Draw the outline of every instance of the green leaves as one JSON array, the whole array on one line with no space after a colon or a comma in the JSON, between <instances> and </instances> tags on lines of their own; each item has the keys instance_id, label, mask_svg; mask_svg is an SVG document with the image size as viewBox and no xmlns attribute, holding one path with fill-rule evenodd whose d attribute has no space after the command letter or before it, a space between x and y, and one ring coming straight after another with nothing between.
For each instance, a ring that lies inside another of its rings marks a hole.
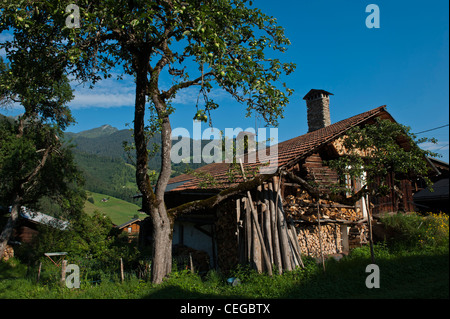
<instances>
[{"instance_id":1,"label":"green leaves","mask_svg":"<svg viewBox=\"0 0 450 319\"><path fill-rule=\"evenodd\" d=\"M329 161L329 165L338 172L343 179L346 175L352 178L359 178L365 174L367 183L376 187L375 191L381 194L385 194L389 189L385 183L386 176L390 175L397 180L408 178L420 177L429 183L429 179L427 175L429 168L426 161L426 156L436 156L437 154L420 149L414 135L410 133L409 128L389 120L385 120L377 119L375 124L355 127L348 131L342 142L346 150L344 155L335 160Z\"/></svg>"},{"instance_id":2,"label":"green leaves","mask_svg":"<svg viewBox=\"0 0 450 319\"><path fill-rule=\"evenodd\" d=\"M207 122L208 118L203 109L201 109L197 111L193 119L196 120L204 122Z\"/></svg>"},{"instance_id":3,"label":"green leaves","mask_svg":"<svg viewBox=\"0 0 450 319\"><path fill-rule=\"evenodd\" d=\"M263 14L260 10L246 7L246 1L214 1L205 6L197 6L193 4L186 7L184 14L180 19L185 29L183 33L188 43L183 52L183 56L192 55L199 64L207 63L206 72L212 72L215 76L209 80L215 82L239 101L247 104L248 115L253 111L262 114L268 124L276 125L278 117L282 116L283 109L293 91L280 81L281 76L290 74L295 68L294 63L283 63L277 58L268 58L268 50L284 52L290 41L285 37L283 28L276 25L276 20Z\"/></svg>"},{"instance_id":4,"label":"green leaves","mask_svg":"<svg viewBox=\"0 0 450 319\"><path fill-rule=\"evenodd\" d=\"M8 50L8 56L16 55L12 47L29 47L40 42L59 60L59 65L79 80L94 84L103 77L109 77L112 69L122 64L124 73L135 74L137 66L134 61L138 53L147 52L149 56L149 77L158 77L174 65L187 66L194 62L209 76L189 75L185 72L173 75L174 91L193 85L201 84L202 88L218 86L228 92L238 101L246 104L248 114L254 111L262 114L268 124L276 125L292 92L281 80L282 76L291 74L295 68L294 63L283 63L278 58L286 49L290 42L284 34L284 29L277 25L276 19L262 13L259 9L251 7L251 2L245 0L223 1L152 1L134 0L77 1L80 17L80 28L68 28L65 22L69 15L66 10L71 1L41 1L32 5L24 1L4 1L0 30L16 29L15 43ZM26 45L26 39L32 39L30 46ZM174 93L164 98L173 99ZM153 79L149 82L155 83L158 79Z\"/></svg>"}]
</instances>

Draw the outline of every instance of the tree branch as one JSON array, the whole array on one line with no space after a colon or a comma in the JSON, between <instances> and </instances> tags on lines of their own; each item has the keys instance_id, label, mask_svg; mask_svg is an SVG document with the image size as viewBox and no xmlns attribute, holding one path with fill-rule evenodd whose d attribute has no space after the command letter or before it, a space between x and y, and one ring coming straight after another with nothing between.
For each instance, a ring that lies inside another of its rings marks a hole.
<instances>
[{"instance_id":1,"label":"tree branch","mask_svg":"<svg viewBox=\"0 0 450 319\"><path fill-rule=\"evenodd\" d=\"M168 90L163 92L161 96L164 100L168 99L180 89L186 88L195 85L197 85L203 81L205 77L215 74L211 71L193 80L179 83L173 86Z\"/></svg>"},{"instance_id":2,"label":"tree branch","mask_svg":"<svg viewBox=\"0 0 450 319\"><path fill-rule=\"evenodd\" d=\"M45 150L41 160L37 166L35 168L28 176L23 179L23 183L22 183L24 186L30 182L39 172L44 166L49 155L51 151L54 147L55 146L51 145Z\"/></svg>"}]
</instances>

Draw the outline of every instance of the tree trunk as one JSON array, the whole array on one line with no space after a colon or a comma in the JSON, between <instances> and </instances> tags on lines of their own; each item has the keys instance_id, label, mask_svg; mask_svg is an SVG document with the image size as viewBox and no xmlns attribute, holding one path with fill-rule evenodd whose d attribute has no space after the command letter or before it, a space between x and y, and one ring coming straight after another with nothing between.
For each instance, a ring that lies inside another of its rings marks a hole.
<instances>
[{"instance_id":1,"label":"tree trunk","mask_svg":"<svg viewBox=\"0 0 450 319\"><path fill-rule=\"evenodd\" d=\"M171 173L171 161L170 154L172 145L171 140L171 128L169 118L166 112L166 106L158 97L154 97L153 100L158 114L158 118L162 120L161 127L161 168L159 177L155 188L155 192L157 207L152 209L152 217L154 226L153 249L152 278L152 283L161 283L164 278L172 271L172 244L173 220L168 215L164 200L164 195Z\"/></svg>"},{"instance_id":2,"label":"tree trunk","mask_svg":"<svg viewBox=\"0 0 450 319\"><path fill-rule=\"evenodd\" d=\"M11 211L10 216L1 234L0 235L0 260L2 260L8 242L12 234L14 228L18 219L21 205L21 197L18 195L16 195L13 203Z\"/></svg>"},{"instance_id":3,"label":"tree trunk","mask_svg":"<svg viewBox=\"0 0 450 319\"><path fill-rule=\"evenodd\" d=\"M136 150L136 179L138 187L142 194L143 207L145 211L152 219L153 232L152 249L153 254L152 267L152 282L158 284L171 272L172 262L172 236L173 224L167 213L166 207L164 201L164 194L171 172L171 161L170 157L171 145L171 129L169 120L164 101L160 100L158 94L157 83L149 83L147 76L147 68L149 56L144 54L136 57L135 61L136 77L136 94L134 128L134 135ZM148 173L148 155L147 142L144 121L145 121L146 95L150 95L157 111L159 120L161 120L161 138L162 142L161 149L161 170L154 192Z\"/></svg>"}]
</instances>

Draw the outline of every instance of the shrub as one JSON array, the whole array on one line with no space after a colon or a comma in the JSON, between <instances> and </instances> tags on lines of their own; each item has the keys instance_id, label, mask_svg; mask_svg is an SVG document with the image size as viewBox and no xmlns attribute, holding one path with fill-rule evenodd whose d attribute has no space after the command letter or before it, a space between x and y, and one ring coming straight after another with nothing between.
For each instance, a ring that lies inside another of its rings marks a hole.
<instances>
[{"instance_id":1,"label":"shrub","mask_svg":"<svg viewBox=\"0 0 450 319\"><path fill-rule=\"evenodd\" d=\"M386 226L401 234L400 240L396 243L401 245L404 248L420 248L425 249L448 248L449 240L449 216L445 214L435 214L431 213L424 215L420 215L416 213L409 214L399 214L387 216L384 216L381 220Z\"/></svg>"}]
</instances>

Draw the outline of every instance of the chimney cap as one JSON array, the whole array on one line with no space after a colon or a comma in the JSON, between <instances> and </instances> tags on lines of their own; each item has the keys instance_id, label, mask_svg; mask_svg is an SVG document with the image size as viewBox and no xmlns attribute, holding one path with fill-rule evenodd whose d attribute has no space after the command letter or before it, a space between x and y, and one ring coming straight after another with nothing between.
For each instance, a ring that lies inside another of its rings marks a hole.
<instances>
[{"instance_id":1,"label":"chimney cap","mask_svg":"<svg viewBox=\"0 0 450 319\"><path fill-rule=\"evenodd\" d=\"M327 91L320 89L312 89L302 98L305 100L309 99L316 95L317 94L332 95L334 95L333 94Z\"/></svg>"}]
</instances>

